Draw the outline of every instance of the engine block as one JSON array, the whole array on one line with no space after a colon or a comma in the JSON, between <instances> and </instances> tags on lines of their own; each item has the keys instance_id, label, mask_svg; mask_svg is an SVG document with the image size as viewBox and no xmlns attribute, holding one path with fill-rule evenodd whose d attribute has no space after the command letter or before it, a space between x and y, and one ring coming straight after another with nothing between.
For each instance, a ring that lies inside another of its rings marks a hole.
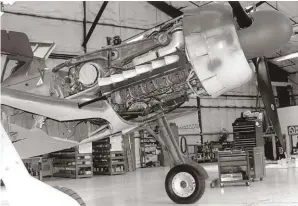
<instances>
[{"instance_id":1,"label":"engine block","mask_svg":"<svg viewBox=\"0 0 298 206\"><path fill-rule=\"evenodd\" d=\"M120 113L128 111L141 111L147 109L156 105L163 105L170 101L178 98L183 96L187 96L187 91L190 89L186 82L187 78L189 74L189 68L178 70L162 76L155 78L151 80L144 81L136 85L122 89L113 93L111 96L111 101L114 106L115 110Z\"/></svg>"}]
</instances>

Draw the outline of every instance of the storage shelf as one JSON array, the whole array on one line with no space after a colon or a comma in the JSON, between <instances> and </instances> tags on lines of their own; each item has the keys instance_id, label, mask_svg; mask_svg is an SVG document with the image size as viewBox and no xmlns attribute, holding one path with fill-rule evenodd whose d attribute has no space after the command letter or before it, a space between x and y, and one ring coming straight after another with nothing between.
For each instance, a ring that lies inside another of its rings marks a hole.
<instances>
[{"instance_id":1,"label":"storage shelf","mask_svg":"<svg viewBox=\"0 0 298 206\"><path fill-rule=\"evenodd\" d=\"M57 162L73 162L77 159L74 158L64 159L62 158L61 160L58 156L59 159L55 159L54 162L54 163Z\"/></svg>"},{"instance_id":2,"label":"storage shelf","mask_svg":"<svg viewBox=\"0 0 298 206\"><path fill-rule=\"evenodd\" d=\"M65 165L55 164L52 166L57 167L63 167L74 168L77 166L75 165Z\"/></svg>"},{"instance_id":3,"label":"storage shelf","mask_svg":"<svg viewBox=\"0 0 298 206\"><path fill-rule=\"evenodd\" d=\"M124 165L125 163L125 161L120 161L122 162L113 162L110 164L115 165Z\"/></svg>"},{"instance_id":4,"label":"storage shelf","mask_svg":"<svg viewBox=\"0 0 298 206\"><path fill-rule=\"evenodd\" d=\"M93 172L94 174L103 175L107 175L122 174L126 173L126 167L125 156L123 151L111 151L110 140L110 138L106 138L106 139L98 141L92 143L93 159ZM122 170L118 172L113 172L116 170ZM108 147L106 146L109 145ZM114 161L116 160L117 162Z\"/></svg>"},{"instance_id":5,"label":"storage shelf","mask_svg":"<svg viewBox=\"0 0 298 206\"><path fill-rule=\"evenodd\" d=\"M111 172L113 173L109 172L94 172L94 174L105 175L117 175L124 174L127 172Z\"/></svg>"},{"instance_id":6,"label":"storage shelf","mask_svg":"<svg viewBox=\"0 0 298 206\"><path fill-rule=\"evenodd\" d=\"M150 134L145 130L141 130L140 133L140 163L142 168L151 167L161 166L161 162L159 160L161 159L159 155L160 154L162 153L162 149L159 145L158 141Z\"/></svg>"},{"instance_id":7,"label":"storage shelf","mask_svg":"<svg viewBox=\"0 0 298 206\"><path fill-rule=\"evenodd\" d=\"M61 177L72 178L76 178L74 174L59 173L54 173L53 176L56 177Z\"/></svg>"},{"instance_id":8,"label":"storage shelf","mask_svg":"<svg viewBox=\"0 0 298 206\"><path fill-rule=\"evenodd\" d=\"M53 175L57 177L77 178L88 177L92 177L93 175L93 165L92 154L90 153L79 153L78 151L78 147L74 147L74 148L51 153L51 157L55 158L54 159L53 163L53 167L60 170ZM62 172L64 171L72 171L72 173L70 174L66 172ZM83 173L88 173L86 172L91 172L91 174L80 174ZM88 162L90 164L84 164L84 162ZM71 165L67 164L67 163L71 162L72 164Z\"/></svg>"}]
</instances>

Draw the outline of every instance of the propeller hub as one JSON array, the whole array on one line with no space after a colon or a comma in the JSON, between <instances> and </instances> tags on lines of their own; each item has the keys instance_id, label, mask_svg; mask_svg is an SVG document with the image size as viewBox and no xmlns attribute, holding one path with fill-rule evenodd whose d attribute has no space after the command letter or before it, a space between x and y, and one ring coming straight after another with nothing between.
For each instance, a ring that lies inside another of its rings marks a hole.
<instances>
[{"instance_id":1,"label":"propeller hub","mask_svg":"<svg viewBox=\"0 0 298 206\"><path fill-rule=\"evenodd\" d=\"M247 28L238 31L238 35L241 46L247 59L252 59L256 57L265 56L269 56L289 42L293 32L293 27L289 19L284 15L281 12L268 10L264 10L262 11L257 11L249 14L253 20L252 25Z\"/></svg>"}]
</instances>

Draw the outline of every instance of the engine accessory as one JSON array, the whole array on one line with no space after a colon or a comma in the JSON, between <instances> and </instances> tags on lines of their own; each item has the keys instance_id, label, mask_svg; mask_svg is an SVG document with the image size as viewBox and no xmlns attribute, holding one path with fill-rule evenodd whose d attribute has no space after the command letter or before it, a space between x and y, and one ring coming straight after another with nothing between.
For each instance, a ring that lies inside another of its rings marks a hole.
<instances>
[{"instance_id":1,"label":"engine accessory","mask_svg":"<svg viewBox=\"0 0 298 206\"><path fill-rule=\"evenodd\" d=\"M172 56L168 56L164 57L164 59L152 61L151 64L147 64L136 66L135 69L125 71L119 74L115 74L110 76L111 77L97 79L99 80L98 81L99 86L103 86L123 81L130 78L134 77L140 74L145 73L164 66L172 64L178 61L179 60L179 56L177 55L170 55Z\"/></svg>"},{"instance_id":2,"label":"engine accessory","mask_svg":"<svg viewBox=\"0 0 298 206\"><path fill-rule=\"evenodd\" d=\"M93 85L97 80L100 75L99 68L98 70L99 66L100 65L96 65L98 64L92 62L88 62L88 63L83 64L80 69L79 74L79 82L81 82L84 86L88 87Z\"/></svg>"},{"instance_id":3,"label":"engine accessory","mask_svg":"<svg viewBox=\"0 0 298 206\"><path fill-rule=\"evenodd\" d=\"M136 66L142 64L146 62L151 61L159 57L162 57L175 52L178 50L183 48L184 46L184 40L183 31L181 27L178 27L178 28L172 31L172 39L170 43L166 46L161 48L156 51L152 51L144 55L134 58L133 61L132 60L134 66Z\"/></svg>"}]
</instances>

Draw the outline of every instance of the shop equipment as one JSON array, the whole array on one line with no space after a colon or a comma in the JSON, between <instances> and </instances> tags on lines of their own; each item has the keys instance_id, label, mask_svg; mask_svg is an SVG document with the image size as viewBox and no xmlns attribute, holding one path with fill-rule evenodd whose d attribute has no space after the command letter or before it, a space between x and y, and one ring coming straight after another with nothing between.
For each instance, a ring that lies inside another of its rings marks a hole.
<instances>
[{"instance_id":1,"label":"shop equipment","mask_svg":"<svg viewBox=\"0 0 298 206\"><path fill-rule=\"evenodd\" d=\"M210 185L212 188L216 187L220 184L220 187L224 187L224 184L229 183L245 183L247 187L248 186L249 186L251 181L249 156L248 152L242 151L232 150L234 151L219 151L218 154L218 171L219 175L218 179L213 180Z\"/></svg>"}]
</instances>

